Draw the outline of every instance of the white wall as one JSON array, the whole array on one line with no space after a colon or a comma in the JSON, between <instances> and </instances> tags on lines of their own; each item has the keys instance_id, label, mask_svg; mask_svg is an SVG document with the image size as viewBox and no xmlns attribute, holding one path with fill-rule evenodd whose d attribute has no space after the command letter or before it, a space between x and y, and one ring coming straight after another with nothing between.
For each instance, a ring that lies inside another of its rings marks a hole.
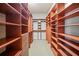
<instances>
[{"instance_id":1,"label":"white wall","mask_svg":"<svg viewBox=\"0 0 79 59\"><path fill-rule=\"evenodd\" d=\"M79 26L67 26L69 27L65 27L65 33L74 35L79 36ZM72 18L65 20L65 25L72 24L74 24L79 23L79 17L76 17Z\"/></svg>"},{"instance_id":2,"label":"white wall","mask_svg":"<svg viewBox=\"0 0 79 59\"><path fill-rule=\"evenodd\" d=\"M77 36L79 36L79 26L67 26L69 27L65 27L65 33L67 34L71 34ZM72 24L78 24L79 22L79 16L76 17L68 19L65 20L65 25ZM73 13L74 12L79 11L79 8L78 8L66 14L68 15Z\"/></svg>"},{"instance_id":3,"label":"white wall","mask_svg":"<svg viewBox=\"0 0 79 59\"><path fill-rule=\"evenodd\" d=\"M42 24L41 28L42 30L46 30L46 22L41 22L41 26Z\"/></svg>"},{"instance_id":4,"label":"white wall","mask_svg":"<svg viewBox=\"0 0 79 59\"><path fill-rule=\"evenodd\" d=\"M33 30L38 30L38 22L33 22Z\"/></svg>"},{"instance_id":5,"label":"white wall","mask_svg":"<svg viewBox=\"0 0 79 59\"><path fill-rule=\"evenodd\" d=\"M40 14L31 14L33 15L33 19L46 19L46 14L42 14L38 13Z\"/></svg>"}]
</instances>

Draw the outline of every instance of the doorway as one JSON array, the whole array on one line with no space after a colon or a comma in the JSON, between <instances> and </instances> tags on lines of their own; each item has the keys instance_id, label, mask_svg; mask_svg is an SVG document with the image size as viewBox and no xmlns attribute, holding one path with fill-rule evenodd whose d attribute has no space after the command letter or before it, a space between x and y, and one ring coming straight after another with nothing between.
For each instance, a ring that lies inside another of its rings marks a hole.
<instances>
[{"instance_id":1,"label":"doorway","mask_svg":"<svg viewBox=\"0 0 79 59\"><path fill-rule=\"evenodd\" d=\"M46 38L46 23L44 19L40 19L42 20L33 20L33 39L38 40L45 40Z\"/></svg>"}]
</instances>

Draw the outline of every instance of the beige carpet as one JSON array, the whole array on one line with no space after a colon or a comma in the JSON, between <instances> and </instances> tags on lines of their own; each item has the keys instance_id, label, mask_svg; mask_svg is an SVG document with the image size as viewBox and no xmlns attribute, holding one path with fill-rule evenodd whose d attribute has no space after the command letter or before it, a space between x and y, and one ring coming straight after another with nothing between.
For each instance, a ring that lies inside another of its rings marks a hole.
<instances>
[{"instance_id":1,"label":"beige carpet","mask_svg":"<svg viewBox=\"0 0 79 59\"><path fill-rule=\"evenodd\" d=\"M30 49L29 50L29 56L54 56L53 52L51 51L50 47L47 42L46 40L34 40L32 44Z\"/></svg>"}]
</instances>

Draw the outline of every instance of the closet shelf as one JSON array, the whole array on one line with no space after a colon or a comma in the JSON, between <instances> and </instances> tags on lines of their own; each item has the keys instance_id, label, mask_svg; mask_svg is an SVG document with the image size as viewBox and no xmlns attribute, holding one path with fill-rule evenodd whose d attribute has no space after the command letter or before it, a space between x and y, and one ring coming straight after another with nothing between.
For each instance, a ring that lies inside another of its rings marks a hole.
<instances>
[{"instance_id":1,"label":"closet shelf","mask_svg":"<svg viewBox=\"0 0 79 59\"><path fill-rule=\"evenodd\" d=\"M79 15L79 11L77 12L76 12L72 14L65 16L62 17L58 19L58 21L62 19L65 20L73 17L77 17Z\"/></svg>"},{"instance_id":2,"label":"closet shelf","mask_svg":"<svg viewBox=\"0 0 79 59\"><path fill-rule=\"evenodd\" d=\"M11 25L18 26L22 26L20 24L10 23L11 22L6 22L7 25Z\"/></svg>"},{"instance_id":3,"label":"closet shelf","mask_svg":"<svg viewBox=\"0 0 79 59\"><path fill-rule=\"evenodd\" d=\"M60 13L56 14L52 17L52 19L56 16L58 15L59 16L63 14L67 13L77 8L78 8L79 4L74 4L76 3L72 4L68 7L62 10ZM73 14L62 17L58 19L58 20L71 18L79 15L79 12L78 11L74 13ZM56 21L57 20L52 20L52 23ZM73 7L73 5L74 5L74 6ZM69 9L69 10L68 11L68 9Z\"/></svg>"},{"instance_id":4,"label":"closet shelf","mask_svg":"<svg viewBox=\"0 0 79 59\"><path fill-rule=\"evenodd\" d=\"M17 10L7 3L4 5L6 5L5 8L6 6L10 9L9 10L8 12L13 11L12 13L20 14L21 13L17 11Z\"/></svg>"},{"instance_id":5,"label":"closet shelf","mask_svg":"<svg viewBox=\"0 0 79 59\"><path fill-rule=\"evenodd\" d=\"M75 49L79 51L79 47L74 44L72 44L72 43L65 40L61 38L58 38L59 40L69 45Z\"/></svg>"},{"instance_id":6,"label":"closet shelf","mask_svg":"<svg viewBox=\"0 0 79 59\"><path fill-rule=\"evenodd\" d=\"M18 50L15 52L14 50L15 54L12 53L12 55L19 56L23 55L22 54L22 50ZM10 53L10 55L11 55L11 54Z\"/></svg>"},{"instance_id":7,"label":"closet shelf","mask_svg":"<svg viewBox=\"0 0 79 59\"><path fill-rule=\"evenodd\" d=\"M79 41L79 37L67 34L59 33L55 32L51 32L62 36L68 37L74 40Z\"/></svg>"},{"instance_id":8,"label":"closet shelf","mask_svg":"<svg viewBox=\"0 0 79 59\"><path fill-rule=\"evenodd\" d=\"M53 51L53 52L55 56L57 55L57 51L53 48L50 49Z\"/></svg>"},{"instance_id":9,"label":"closet shelf","mask_svg":"<svg viewBox=\"0 0 79 59\"><path fill-rule=\"evenodd\" d=\"M1 54L0 55L3 56L20 56L22 54L22 50L20 49L14 50L16 49L10 49L12 50L5 51Z\"/></svg>"},{"instance_id":10,"label":"closet shelf","mask_svg":"<svg viewBox=\"0 0 79 59\"><path fill-rule=\"evenodd\" d=\"M20 14L23 19L27 20L27 18L21 14Z\"/></svg>"},{"instance_id":11,"label":"closet shelf","mask_svg":"<svg viewBox=\"0 0 79 59\"><path fill-rule=\"evenodd\" d=\"M63 53L65 52L60 49L58 49L58 50L62 56L67 56L67 54L65 53Z\"/></svg>"},{"instance_id":12,"label":"closet shelf","mask_svg":"<svg viewBox=\"0 0 79 59\"><path fill-rule=\"evenodd\" d=\"M24 32L26 33L22 33L21 36L25 35L25 34L29 32Z\"/></svg>"},{"instance_id":13,"label":"closet shelf","mask_svg":"<svg viewBox=\"0 0 79 59\"><path fill-rule=\"evenodd\" d=\"M70 5L69 6L58 13L53 16L52 18L53 18L57 15L60 15L64 13L67 13L79 7L79 4L78 3L74 3ZM73 7L73 5L74 5L74 6Z\"/></svg>"},{"instance_id":14,"label":"closet shelf","mask_svg":"<svg viewBox=\"0 0 79 59\"><path fill-rule=\"evenodd\" d=\"M55 48L55 46L51 44L53 46L51 48L54 54L57 55L58 55L59 52L57 48Z\"/></svg>"},{"instance_id":15,"label":"closet shelf","mask_svg":"<svg viewBox=\"0 0 79 59\"><path fill-rule=\"evenodd\" d=\"M57 44L53 42L51 44L54 46L57 51L58 49L57 48Z\"/></svg>"},{"instance_id":16,"label":"closet shelf","mask_svg":"<svg viewBox=\"0 0 79 59\"><path fill-rule=\"evenodd\" d=\"M52 25L52 27L55 26L59 27L63 27L74 26L79 26L79 23L75 23L77 24L73 24L63 25L58 25L56 24ZM51 28L53 29L55 28Z\"/></svg>"},{"instance_id":17,"label":"closet shelf","mask_svg":"<svg viewBox=\"0 0 79 59\"><path fill-rule=\"evenodd\" d=\"M68 6L68 7L64 9L59 13L57 14L60 15L64 13L67 13L79 7L79 3L72 3L72 4Z\"/></svg>"},{"instance_id":18,"label":"closet shelf","mask_svg":"<svg viewBox=\"0 0 79 59\"><path fill-rule=\"evenodd\" d=\"M22 26L27 26L29 25L22 24Z\"/></svg>"},{"instance_id":19,"label":"closet shelf","mask_svg":"<svg viewBox=\"0 0 79 59\"><path fill-rule=\"evenodd\" d=\"M77 17L79 15L79 11L78 11L76 12L75 12L72 14L61 17L57 20L54 20L50 23L56 22L54 21L59 21L68 19L73 17Z\"/></svg>"},{"instance_id":20,"label":"closet shelf","mask_svg":"<svg viewBox=\"0 0 79 59\"><path fill-rule=\"evenodd\" d=\"M51 37L53 41L53 38L56 42L57 40L57 38L53 36Z\"/></svg>"},{"instance_id":21,"label":"closet shelf","mask_svg":"<svg viewBox=\"0 0 79 59\"><path fill-rule=\"evenodd\" d=\"M78 55L68 48L63 45L64 44L58 43L60 46L70 53L70 54L74 56L78 56Z\"/></svg>"},{"instance_id":22,"label":"closet shelf","mask_svg":"<svg viewBox=\"0 0 79 59\"><path fill-rule=\"evenodd\" d=\"M27 14L27 10L22 6L24 5L21 5L21 9L25 11L26 15Z\"/></svg>"},{"instance_id":23,"label":"closet shelf","mask_svg":"<svg viewBox=\"0 0 79 59\"><path fill-rule=\"evenodd\" d=\"M9 38L1 39L0 42L0 48L4 47L20 39L20 37L16 37L18 38Z\"/></svg>"},{"instance_id":24,"label":"closet shelf","mask_svg":"<svg viewBox=\"0 0 79 59\"><path fill-rule=\"evenodd\" d=\"M6 23L7 22L1 21L0 20L0 25L5 25Z\"/></svg>"},{"instance_id":25,"label":"closet shelf","mask_svg":"<svg viewBox=\"0 0 79 59\"><path fill-rule=\"evenodd\" d=\"M58 25L58 27L63 27L74 26L79 26L79 22L78 24L76 24L78 23L74 24L62 25Z\"/></svg>"}]
</instances>

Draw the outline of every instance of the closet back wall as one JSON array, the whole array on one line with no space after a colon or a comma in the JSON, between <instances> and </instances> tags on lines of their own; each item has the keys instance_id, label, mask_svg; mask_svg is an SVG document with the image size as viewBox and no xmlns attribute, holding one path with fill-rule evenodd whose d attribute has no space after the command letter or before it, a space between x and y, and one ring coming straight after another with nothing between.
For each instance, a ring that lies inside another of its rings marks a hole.
<instances>
[{"instance_id":1,"label":"closet back wall","mask_svg":"<svg viewBox=\"0 0 79 59\"><path fill-rule=\"evenodd\" d=\"M38 39L38 37L42 37L39 39L46 39L46 33L45 32L33 32L33 39ZM33 22L33 30L37 30L38 31L38 19L34 21ZM41 30L46 30L46 23L45 22L41 22ZM40 33L40 35L38 34Z\"/></svg>"}]
</instances>

